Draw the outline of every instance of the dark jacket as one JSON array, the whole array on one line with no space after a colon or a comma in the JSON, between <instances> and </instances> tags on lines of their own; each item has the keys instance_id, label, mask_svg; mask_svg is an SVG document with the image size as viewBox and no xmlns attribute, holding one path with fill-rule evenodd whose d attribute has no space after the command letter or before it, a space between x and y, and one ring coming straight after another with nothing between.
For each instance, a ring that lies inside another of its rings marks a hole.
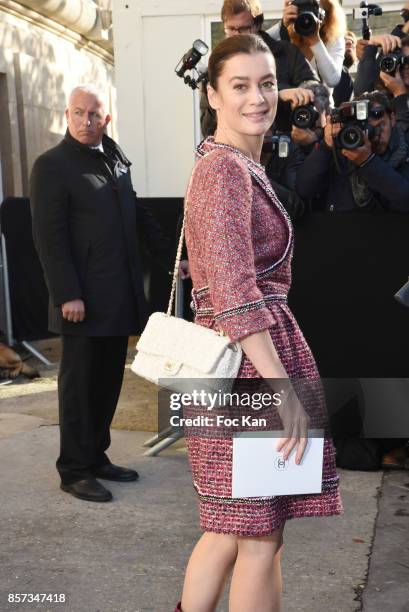
<instances>
[{"instance_id":1,"label":"dark jacket","mask_svg":"<svg viewBox=\"0 0 409 612\"><path fill-rule=\"evenodd\" d=\"M55 333L85 336L117 336L138 333L145 325L147 312L143 288L139 249L141 237L149 244L150 251L158 255L163 254L166 246L157 225L147 210L141 206L133 189L129 168L131 164L114 141L107 136L103 137L104 153L81 144L67 133L60 144L40 156L34 163L31 178L31 201L34 242L42 264L50 298L49 329ZM84 299L86 319L79 324L62 319L61 304L77 299Z\"/></svg>"},{"instance_id":2,"label":"dark jacket","mask_svg":"<svg viewBox=\"0 0 409 612\"><path fill-rule=\"evenodd\" d=\"M393 106L395 113L397 123L406 133L409 128L409 94L407 93L395 97L393 100Z\"/></svg>"},{"instance_id":3,"label":"dark jacket","mask_svg":"<svg viewBox=\"0 0 409 612\"><path fill-rule=\"evenodd\" d=\"M276 62L278 89L284 89L298 87L304 83L312 81L319 82L317 76L304 56L297 46L293 44L288 40L282 40L278 41L271 38L267 32L260 31L259 35L271 50Z\"/></svg>"},{"instance_id":4,"label":"dark jacket","mask_svg":"<svg viewBox=\"0 0 409 612\"><path fill-rule=\"evenodd\" d=\"M396 27L392 30L391 34L399 37L402 38L406 37L408 34L403 31L403 25L405 24L399 24L395 26Z\"/></svg>"},{"instance_id":5,"label":"dark jacket","mask_svg":"<svg viewBox=\"0 0 409 612\"><path fill-rule=\"evenodd\" d=\"M365 48L361 59L358 64L357 71L354 82L354 96L356 97L364 93L373 91L381 86L384 89L383 83L379 81L379 71L378 54L379 48L374 45L367 45Z\"/></svg>"},{"instance_id":6,"label":"dark jacket","mask_svg":"<svg viewBox=\"0 0 409 612\"><path fill-rule=\"evenodd\" d=\"M287 41L279 41L273 40L265 31L259 31L259 35L270 49L276 61L278 90L298 87L310 81L318 82L318 78L301 52L296 46ZM203 136L206 137L214 134L216 127L216 114L210 107L207 100L206 92L204 87L201 94L200 107L201 127ZM289 126L290 104L279 101L277 110L276 129L284 132L289 131Z\"/></svg>"},{"instance_id":7,"label":"dark jacket","mask_svg":"<svg viewBox=\"0 0 409 612\"><path fill-rule=\"evenodd\" d=\"M278 183L288 189L295 190L297 171L304 161L306 156L302 149L291 141L289 144L287 157L279 157L276 151L270 154L269 156L265 161L266 173L270 180Z\"/></svg>"},{"instance_id":8,"label":"dark jacket","mask_svg":"<svg viewBox=\"0 0 409 612\"><path fill-rule=\"evenodd\" d=\"M334 106L337 107L344 102L350 101L353 94L354 88L354 82L346 66L342 66L341 78L338 84L334 87L333 94Z\"/></svg>"},{"instance_id":9,"label":"dark jacket","mask_svg":"<svg viewBox=\"0 0 409 612\"><path fill-rule=\"evenodd\" d=\"M378 49L375 45L370 45L365 48L362 59L359 63L357 73L354 84L354 94L356 97L366 92L370 92L376 89L382 90L390 97L391 95L380 80L379 75L379 58L377 58ZM409 127L409 94L402 94L393 98L393 105L398 125L406 132Z\"/></svg>"},{"instance_id":10,"label":"dark jacket","mask_svg":"<svg viewBox=\"0 0 409 612\"><path fill-rule=\"evenodd\" d=\"M311 153L297 172L296 191L305 200L320 195L323 201L324 208L331 211L345 211L360 210L355 201L349 177L340 175L336 169L333 157L333 152L322 141ZM352 169L363 179L369 187L372 194L372 200L361 210L373 210L376 206L388 210L409 213L409 148L408 146L406 159L395 169L387 163L388 152L382 157L374 155L370 161L361 167L357 167L339 153L341 170L345 172Z\"/></svg>"}]
</instances>

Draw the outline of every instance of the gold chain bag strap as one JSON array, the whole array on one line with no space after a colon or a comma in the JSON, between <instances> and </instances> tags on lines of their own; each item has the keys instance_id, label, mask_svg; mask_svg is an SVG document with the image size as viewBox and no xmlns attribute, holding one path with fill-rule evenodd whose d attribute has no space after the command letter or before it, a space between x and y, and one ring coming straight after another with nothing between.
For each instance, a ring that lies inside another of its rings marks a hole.
<instances>
[{"instance_id":1,"label":"gold chain bag strap","mask_svg":"<svg viewBox=\"0 0 409 612\"><path fill-rule=\"evenodd\" d=\"M173 304L183 245L191 179L187 192L182 226L173 274L172 287L167 312L155 312L149 318L146 326L137 344L137 353L130 369L136 374L158 385L183 393L197 387L194 381L200 379L200 388L212 391L230 391L239 370L242 358L242 351L239 343L234 343L227 337L212 329L172 316Z\"/></svg>"}]
</instances>

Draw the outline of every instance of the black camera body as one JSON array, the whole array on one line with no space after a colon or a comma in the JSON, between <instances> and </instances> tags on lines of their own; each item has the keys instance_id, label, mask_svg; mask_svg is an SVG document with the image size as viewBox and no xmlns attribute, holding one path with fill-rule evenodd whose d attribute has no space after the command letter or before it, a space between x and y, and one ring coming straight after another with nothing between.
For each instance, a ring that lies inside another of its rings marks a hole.
<instances>
[{"instance_id":1,"label":"black camera body","mask_svg":"<svg viewBox=\"0 0 409 612\"><path fill-rule=\"evenodd\" d=\"M264 153L271 153L278 155L279 158L287 158L289 155L289 151L291 139L287 136L282 134L280 135L273 135L265 136L262 149Z\"/></svg>"},{"instance_id":2,"label":"black camera body","mask_svg":"<svg viewBox=\"0 0 409 612\"><path fill-rule=\"evenodd\" d=\"M375 131L373 127L369 125L368 121L369 111L369 100L359 100L344 103L331 111L331 123L339 123L342 127L336 138L336 143L339 148L351 150L358 148L364 144L365 134L370 140L375 136Z\"/></svg>"},{"instance_id":3,"label":"black camera body","mask_svg":"<svg viewBox=\"0 0 409 612\"><path fill-rule=\"evenodd\" d=\"M381 56L379 63L379 69L384 72L392 76L394 76L397 70L399 70L405 65L409 64L409 56L404 56L401 50L397 50L396 52Z\"/></svg>"},{"instance_id":4,"label":"black camera body","mask_svg":"<svg viewBox=\"0 0 409 612\"><path fill-rule=\"evenodd\" d=\"M317 24L319 20L323 20L325 16L325 11L321 9L318 0L293 0L292 4L298 8L298 15L294 23L294 28L296 33L302 36L308 36L312 34L316 31Z\"/></svg>"},{"instance_id":5,"label":"black camera body","mask_svg":"<svg viewBox=\"0 0 409 612\"><path fill-rule=\"evenodd\" d=\"M318 111L313 104L297 106L291 113L291 121L292 125L302 129L313 129L320 115Z\"/></svg>"}]
</instances>

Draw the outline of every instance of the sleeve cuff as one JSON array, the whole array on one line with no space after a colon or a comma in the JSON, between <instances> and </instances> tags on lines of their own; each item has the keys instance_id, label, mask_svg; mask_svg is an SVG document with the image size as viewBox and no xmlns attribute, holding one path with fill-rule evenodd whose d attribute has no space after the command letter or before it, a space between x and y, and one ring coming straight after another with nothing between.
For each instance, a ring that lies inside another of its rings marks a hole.
<instances>
[{"instance_id":1,"label":"sleeve cuff","mask_svg":"<svg viewBox=\"0 0 409 612\"><path fill-rule=\"evenodd\" d=\"M250 302L234 308L223 311L215 315L215 320L217 325L233 342L244 338L252 334L268 329L277 324L270 310L266 306L263 298L254 302Z\"/></svg>"}]
</instances>

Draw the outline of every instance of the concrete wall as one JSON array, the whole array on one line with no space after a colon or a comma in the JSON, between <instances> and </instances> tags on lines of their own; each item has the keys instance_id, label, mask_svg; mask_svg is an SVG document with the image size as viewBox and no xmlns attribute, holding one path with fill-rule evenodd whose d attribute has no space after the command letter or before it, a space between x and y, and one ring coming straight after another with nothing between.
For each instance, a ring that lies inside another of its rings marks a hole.
<instances>
[{"instance_id":1,"label":"concrete wall","mask_svg":"<svg viewBox=\"0 0 409 612\"><path fill-rule=\"evenodd\" d=\"M79 83L91 82L103 88L110 101L110 110L114 118L110 133L116 138L116 96L114 86L113 54L108 50L89 40L65 26L17 3L6 0L0 4L0 145L4 197L10 195L19 196L28 194L28 179L33 162L38 155L59 142L66 129L64 113L68 92Z\"/></svg>"},{"instance_id":2,"label":"concrete wall","mask_svg":"<svg viewBox=\"0 0 409 612\"><path fill-rule=\"evenodd\" d=\"M188 50L195 39L202 38L210 47L212 40L212 23L220 21L221 0L116 0L113 4L113 19L116 79L118 98L118 119L120 143L133 163L133 177L135 186L139 194L146 197L182 197L184 193L193 162L196 126L192 91L175 74L174 69L181 56ZM276 20L281 17L283 0L261 0L266 18ZM389 31L388 12L386 17L371 19L372 27L378 31ZM386 1L381 2L384 12L401 9L402 3ZM343 5L347 15L359 4L359 0L344 0ZM396 14L391 20L395 23L401 22ZM355 22L355 29L360 28L359 24Z\"/></svg>"}]
</instances>

